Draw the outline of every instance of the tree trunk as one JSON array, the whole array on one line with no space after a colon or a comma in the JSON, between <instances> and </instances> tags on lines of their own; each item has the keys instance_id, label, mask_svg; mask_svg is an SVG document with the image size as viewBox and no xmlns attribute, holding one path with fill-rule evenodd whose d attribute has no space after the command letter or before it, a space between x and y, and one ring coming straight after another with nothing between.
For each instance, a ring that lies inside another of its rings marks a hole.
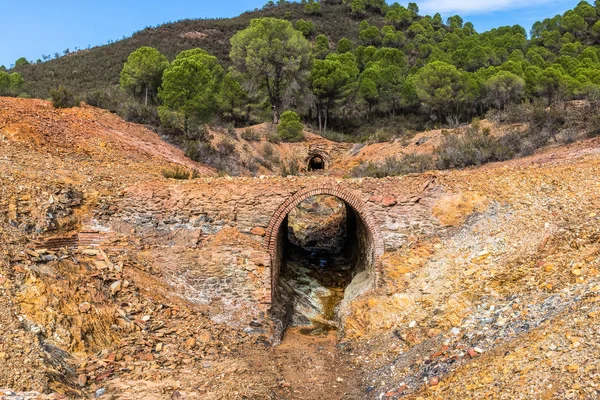
<instances>
[{"instance_id":1,"label":"tree trunk","mask_svg":"<svg viewBox=\"0 0 600 400\"><path fill-rule=\"evenodd\" d=\"M274 99L274 118L275 124L278 124L280 120L281 102L282 104L281 97L281 87L282 73L280 67L276 71L274 82L274 87L273 91Z\"/></svg>"},{"instance_id":2,"label":"tree trunk","mask_svg":"<svg viewBox=\"0 0 600 400\"><path fill-rule=\"evenodd\" d=\"M278 98L277 94L278 86L277 82L275 83L275 87L273 88L268 75L265 75L265 80L267 91L269 98L269 100L272 106L273 116L273 123L278 125L279 121L279 109Z\"/></svg>"},{"instance_id":3,"label":"tree trunk","mask_svg":"<svg viewBox=\"0 0 600 400\"><path fill-rule=\"evenodd\" d=\"M145 105L147 108L148 104L148 85L144 85L146 86L145 89Z\"/></svg>"},{"instance_id":4,"label":"tree trunk","mask_svg":"<svg viewBox=\"0 0 600 400\"><path fill-rule=\"evenodd\" d=\"M325 113L324 125L324 129L322 130L326 131L327 127L328 116L329 112L329 108L330 107L326 106Z\"/></svg>"},{"instance_id":5,"label":"tree trunk","mask_svg":"<svg viewBox=\"0 0 600 400\"><path fill-rule=\"evenodd\" d=\"M322 108L320 102L317 106L318 121L319 127L319 132L322 132Z\"/></svg>"}]
</instances>

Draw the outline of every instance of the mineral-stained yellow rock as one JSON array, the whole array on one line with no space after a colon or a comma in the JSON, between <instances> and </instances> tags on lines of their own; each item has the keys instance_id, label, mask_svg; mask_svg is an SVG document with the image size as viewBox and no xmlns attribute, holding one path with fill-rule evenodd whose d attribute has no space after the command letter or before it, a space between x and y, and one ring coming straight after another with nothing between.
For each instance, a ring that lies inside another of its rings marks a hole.
<instances>
[{"instance_id":1,"label":"mineral-stained yellow rock","mask_svg":"<svg viewBox=\"0 0 600 400\"><path fill-rule=\"evenodd\" d=\"M294 398L298 389L305 398L377 398L412 383L401 395L408 399L533 398L595 398L598 387L599 277L600 139L594 137L568 146L554 145L526 158L457 171L439 171L382 179L344 179L324 174L312 177L217 177L213 169L187 159L181 150L162 141L158 135L138 125L126 123L109 112L87 107L56 111L45 101L0 98L0 386L69 393L68 398L94 397L96 389L106 388L108 397L135 399L203 396L209 398ZM344 331L304 335L291 331L293 339L274 348L268 345L272 279L271 256L264 243L272 213L297 191L312 185L339 185L360 197L382 235L385 253L378 260L379 286L351 303ZM71 238L85 228L88 235L107 233L103 244L76 248L41 249L48 239ZM198 170L202 178L182 181L165 178L160 171L177 165ZM328 144L314 136L309 139L337 152L342 170L358 160L346 153L353 145ZM395 152L394 144L367 145L357 157L382 157L377 151ZM277 154L289 155L306 151L307 143L275 145ZM63 208L67 193L81 193L81 205ZM248 154L236 143L242 157L254 155L266 142L262 140ZM56 210L66 214L55 219Z\"/></svg>"},{"instance_id":2,"label":"mineral-stained yellow rock","mask_svg":"<svg viewBox=\"0 0 600 400\"><path fill-rule=\"evenodd\" d=\"M433 208L433 214L443 225L450 226L458 226L469 216L475 212L484 210L489 203L489 199L482 195L476 192L461 192L461 193L450 195L443 197L437 201Z\"/></svg>"}]
</instances>

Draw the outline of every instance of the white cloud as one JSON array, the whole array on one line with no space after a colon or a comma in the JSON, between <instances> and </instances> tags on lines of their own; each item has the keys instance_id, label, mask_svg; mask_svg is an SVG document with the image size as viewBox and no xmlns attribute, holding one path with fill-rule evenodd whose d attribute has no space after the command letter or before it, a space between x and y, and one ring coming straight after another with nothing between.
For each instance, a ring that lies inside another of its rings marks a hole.
<instances>
[{"instance_id":1,"label":"white cloud","mask_svg":"<svg viewBox=\"0 0 600 400\"><path fill-rule=\"evenodd\" d=\"M434 14L437 12L445 14L456 13L463 15L488 14L493 12L527 8L552 3L556 3L556 0L497 0L493 1L477 0L427 0L417 3L422 14Z\"/></svg>"}]
</instances>

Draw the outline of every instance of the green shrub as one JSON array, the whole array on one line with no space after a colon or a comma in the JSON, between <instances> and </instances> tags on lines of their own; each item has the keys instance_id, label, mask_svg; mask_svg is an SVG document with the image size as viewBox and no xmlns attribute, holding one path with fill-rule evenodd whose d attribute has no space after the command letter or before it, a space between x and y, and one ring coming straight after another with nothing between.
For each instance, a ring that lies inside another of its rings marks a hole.
<instances>
[{"instance_id":1,"label":"green shrub","mask_svg":"<svg viewBox=\"0 0 600 400\"><path fill-rule=\"evenodd\" d=\"M285 177L288 176L294 176L298 174L299 170L299 166L297 160L293 159L290 159L285 161L281 167L281 176Z\"/></svg>"},{"instance_id":2,"label":"green shrub","mask_svg":"<svg viewBox=\"0 0 600 400\"><path fill-rule=\"evenodd\" d=\"M241 163L237 157L237 153L233 152L227 154L221 153L221 151L231 151L229 145L225 144L222 148L219 144L216 150L211 144L200 139L196 139L194 140L185 140L182 144L186 155L193 160L210 166L216 169L221 173L236 176L240 174L240 167Z\"/></svg>"},{"instance_id":3,"label":"green shrub","mask_svg":"<svg viewBox=\"0 0 600 400\"><path fill-rule=\"evenodd\" d=\"M474 129L467 129L465 133L461 136L453 135L445 137L440 147L435 151L438 158L437 166L439 169L460 168L468 166L479 165L490 162L507 160L517 157L529 155L539 146L531 142L530 137L526 134L517 131L511 132L503 136L498 138Z\"/></svg>"},{"instance_id":4,"label":"green shrub","mask_svg":"<svg viewBox=\"0 0 600 400\"><path fill-rule=\"evenodd\" d=\"M111 86L98 89L94 89L85 93L83 99L88 105L105 109L118 114L123 117L125 116L125 111L128 104L136 102L134 98L128 93L122 90L117 86ZM157 114L156 110L152 111Z\"/></svg>"},{"instance_id":5,"label":"green shrub","mask_svg":"<svg viewBox=\"0 0 600 400\"><path fill-rule=\"evenodd\" d=\"M160 120L158 112L156 107L149 106L139 103L134 102L130 102L126 104L125 103L124 108L123 117L126 121L141 124L153 126L160 126Z\"/></svg>"},{"instance_id":6,"label":"green shrub","mask_svg":"<svg viewBox=\"0 0 600 400\"><path fill-rule=\"evenodd\" d=\"M187 131L185 128L186 122L184 117L181 113L171 110L166 107L159 107L157 108L150 106L146 108L153 110L157 110L157 115L160 122L162 133L172 136L183 136L190 140L197 140L208 141L212 139L212 136L209 131L206 124L201 120L197 118L188 118L187 123ZM143 109L147 107L136 103L131 103L132 109Z\"/></svg>"},{"instance_id":7,"label":"green shrub","mask_svg":"<svg viewBox=\"0 0 600 400\"><path fill-rule=\"evenodd\" d=\"M273 145L269 143L265 143L263 147L262 152L265 157L269 157L273 155L274 154L274 150Z\"/></svg>"},{"instance_id":8,"label":"green shrub","mask_svg":"<svg viewBox=\"0 0 600 400\"><path fill-rule=\"evenodd\" d=\"M300 141L304 139L303 130L303 126L300 121L300 117L293 111L288 110L281 115L281 119L280 123L277 128L278 135L281 140L285 142L296 142Z\"/></svg>"},{"instance_id":9,"label":"green shrub","mask_svg":"<svg viewBox=\"0 0 600 400\"><path fill-rule=\"evenodd\" d=\"M353 135L328 129L318 133L322 137L335 142L356 143L360 141L360 137Z\"/></svg>"},{"instance_id":10,"label":"green shrub","mask_svg":"<svg viewBox=\"0 0 600 400\"><path fill-rule=\"evenodd\" d=\"M377 143L388 142L392 140L393 138L393 134L388 130L382 129L378 129L375 133L369 136L367 140L368 143Z\"/></svg>"},{"instance_id":11,"label":"green shrub","mask_svg":"<svg viewBox=\"0 0 600 400\"><path fill-rule=\"evenodd\" d=\"M229 136L233 137L237 137L237 134L235 129L233 125L228 125L227 128L226 132Z\"/></svg>"},{"instance_id":12,"label":"green shrub","mask_svg":"<svg viewBox=\"0 0 600 400\"><path fill-rule=\"evenodd\" d=\"M231 140L227 139L225 139L217 144L217 150L222 154L227 156L233 154L235 151L235 145Z\"/></svg>"},{"instance_id":13,"label":"green shrub","mask_svg":"<svg viewBox=\"0 0 600 400\"><path fill-rule=\"evenodd\" d=\"M105 109L109 109L111 104L111 99L108 94L104 91L100 90L95 90L85 95L85 102L89 105L95 107L103 108Z\"/></svg>"},{"instance_id":14,"label":"green shrub","mask_svg":"<svg viewBox=\"0 0 600 400\"><path fill-rule=\"evenodd\" d=\"M276 133L269 133L267 137L267 141L270 143L272 143L277 144L281 142L281 137Z\"/></svg>"},{"instance_id":15,"label":"green shrub","mask_svg":"<svg viewBox=\"0 0 600 400\"><path fill-rule=\"evenodd\" d=\"M314 23L310 21L302 20L303 19L296 21L295 28L297 30L301 32L306 38L310 37L315 33L316 29Z\"/></svg>"},{"instance_id":16,"label":"green shrub","mask_svg":"<svg viewBox=\"0 0 600 400\"><path fill-rule=\"evenodd\" d=\"M383 164L379 164L371 162L362 164L358 166L352 171L352 175L356 177L373 177L380 178L388 176L398 176L413 173L418 173L433 169L435 165L432 156L424 154L406 154L399 159L395 157L388 157Z\"/></svg>"},{"instance_id":17,"label":"green shrub","mask_svg":"<svg viewBox=\"0 0 600 400\"><path fill-rule=\"evenodd\" d=\"M158 107L158 113L161 124L161 127L165 133L172 134L178 134L183 132L183 127L184 123L182 115L171 110L165 107Z\"/></svg>"},{"instance_id":18,"label":"green shrub","mask_svg":"<svg viewBox=\"0 0 600 400\"><path fill-rule=\"evenodd\" d=\"M181 166L177 166L171 169L164 169L161 171L163 176L166 178L183 180L190 179L194 179L199 177L198 171L194 169L189 170Z\"/></svg>"},{"instance_id":19,"label":"green shrub","mask_svg":"<svg viewBox=\"0 0 600 400\"><path fill-rule=\"evenodd\" d=\"M257 131L256 133L252 128L248 127L240 134L240 137L245 140L250 141L260 141L261 139L260 135Z\"/></svg>"},{"instance_id":20,"label":"green shrub","mask_svg":"<svg viewBox=\"0 0 600 400\"><path fill-rule=\"evenodd\" d=\"M51 93L51 98L54 108L69 108L79 106L79 102L76 99L72 92L68 90L65 86L61 85L57 89L51 90L50 95Z\"/></svg>"},{"instance_id":21,"label":"green shrub","mask_svg":"<svg viewBox=\"0 0 600 400\"><path fill-rule=\"evenodd\" d=\"M486 116L490 120L501 123L522 123L527 122L530 112L530 106L525 103L508 103L503 110L493 109L489 110Z\"/></svg>"}]
</instances>

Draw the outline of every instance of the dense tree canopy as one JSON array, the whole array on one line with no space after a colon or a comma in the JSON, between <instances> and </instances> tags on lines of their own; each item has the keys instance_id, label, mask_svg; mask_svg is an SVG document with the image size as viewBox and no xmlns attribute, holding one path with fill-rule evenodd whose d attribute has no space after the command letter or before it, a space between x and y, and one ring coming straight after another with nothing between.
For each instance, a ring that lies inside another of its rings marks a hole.
<instances>
[{"instance_id":1,"label":"dense tree canopy","mask_svg":"<svg viewBox=\"0 0 600 400\"><path fill-rule=\"evenodd\" d=\"M303 127L299 116L293 111L289 110L284 112L281 116L281 122L277 128L279 139L286 142L295 142L299 141L303 139Z\"/></svg>"},{"instance_id":2,"label":"dense tree canopy","mask_svg":"<svg viewBox=\"0 0 600 400\"><path fill-rule=\"evenodd\" d=\"M465 96L465 75L454 66L441 61L435 61L427 65L419 71L416 77L415 84L416 94L426 108L441 116L450 113L454 111L458 113L458 108Z\"/></svg>"},{"instance_id":3,"label":"dense tree canopy","mask_svg":"<svg viewBox=\"0 0 600 400\"><path fill-rule=\"evenodd\" d=\"M308 38L312 36L315 32L316 29L314 24L310 21L302 20L303 19L296 21L295 26L295 28L301 32L304 36Z\"/></svg>"},{"instance_id":4,"label":"dense tree canopy","mask_svg":"<svg viewBox=\"0 0 600 400\"><path fill-rule=\"evenodd\" d=\"M327 119L330 108L335 106L338 101L342 100L350 94L354 88L359 71L356 65L355 56L348 52L343 54L330 54L323 60L315 60L311 76L311 82L312 90L317 99L317 111L320 130L327 128Z\"/></svg>"},{"instance_id":5,"label":"dense tree canopy","mask_svg":"<svg viewBox=\"0 0 600 400\"><path fill-rule=\"evenodd\" d=\"M493 105L497 108L504 108L505 105L510 102L517 103L523 98L525 83L524 79L509 71L501 71L486 80L485 84L486 100L488 103Z\"/></svg>"},{"instance_id":6,"label":"dense tree canopy","mask_svg":"<svg viewBox=\"0 0 600 400\"><path fill-rule=\"evenodd\" d=\"M228 72L224 77L221 83L218 95L219 106L222 112L225 117L234 120L239 118L247 120L248 115L247 110L249 99L239 80L233 72Z\"/></svg>"},{"instance_id":7,"label":"dense tree canopy","mask_svg":"<svg viewBox=\"0 0 600 400\"><path fill-rule=\"evenodd\" d=\"M420 16L418 7L414 2L405 6L395 3L390 5L378 0L344 0L343 4L354 17L378 13L383 24L358 20L357 47L351 39L343 37L333 47L329 38L318 30L312 19L299 19L294 22L272 18L262 18L251 21L250 26L232 37L230 57L234 67L224 78L218 93L218 103L223 116L232 120L249 123L253 110L265 109L261 99L273 110L273 121L278 122L280 109L292 108L317 123L320 130L326 130L331 122L335 123L352 111L352 115L364 117L368 120L386 115L395 116L399 111L423 114L442 124L450 117L454 120L468 119L475 115L481 115L489 108L503 108L508 104L543 96L548 103L565 99L600 96L600 26L598 8L583 1L562 15L533 24L530 41L524 29L518 25L501 27L479 34L470 23L455 15L443 21L440 15ZM306 14L318 14L321 4L311 1L305 3Z\"/></svg>"},{"instance_id":8,"label":"dense tree canopy","mask_svg":"<svg viewBox=\"0 0 600 400\"><path fill-rule=\"evenodd\" d=\"M163 104L161 108L161 120L171 120L179 115L183 120L183 129L187 133L189 129L189 122L192 118L200 122L208 122L216 109L216 97L219 90L219 83L224 71L215 57L210 55L200 48L181 52L164 72L162 86L159 91L159 97Z\"/></svg>"},{"instance_id":9,"label":"dense tree canopy","mask_svg":"<svg viewBox=\"0 0 600 400\"><path fill-rule=\"evenodd\" d=\"M307 4L304 7L304 12L308 14L317 15L321 13L321 4L317 1L313 0L309 0Z\"/></svg>"},{"instance_id":10,"label":"dense tree canopy","mask_svg":"<svg viewBox=\"0 0 600 400\"><path fill-rule=\"evenodd\" d=\"M154 48L144 46L131 53L125 63L120 75L120 84L123 89L131 91L136 95L144 94L145 104L148 105L148 97L156 92L161 83L162 76L164 71L169 65L167 58Z\"/></svg>"},{"instance_id":11,"label":"dense tree canopy","mask_svg":"<svg viewBox=\"0 0 600 400\"><path fill-rule=\"evenodd\" d=\"M284 105L291 103L294 95L304 83L312 61L312 53L310 44L302 34L293 28L292 24L288 21L272 18L253 19L249 27L233 36L231 40L232 47L230 57L236 69L255 85L256 89L265 91L273 111L274 122L278 122L280 111Z\"/></svg>"},{"instance_id":12,"label":"dense tree canopy","mask_svg":"<svg viewBox=\"0 0 600 400\"><path fill-rule=\"evenodd\" d=\"M0 96L16 96L20 94L24 83L24 81L21 75L17 73L8 73L4 71L0 70Z\"/></svg>"},{"instance_id":13,"label":"dense tree canopy","mask_svg":"<svg viewBox=\"0 0 600 400\"><path fill-rule=\"evenodd\" d=\"M574 99L600 100L600 3L581 2L570 11L532 24L529 38L522 26L502 26L479 34L470 23L457 14L443 20L440 14L420 15L417 3L389 4L381 0L304 1L299 3L281 0L269 3L264 9L230 20L181 22L173 25L177 40L160 30L142 32L133 40L96 52L92 51L42 63L49 66L19 64L15 71L35 77L23 87L8 89L6 76L2 75L2 93L17 95L51 76L58 76L81 83L94 73L96 81L106 80L111 86L118 82L102 75L104 68L82 69L75 61L91 57L97 64L110 49L126 47L131 59L123 66L122 85L128 92L118 94L131 100L133 94L139 99L149 89L149 99L163 80L157 101L164 121L205 120L217 112L219 118L240 125L272 119L277 123L281 110L294 110L304 122L353 133L379 125L393 129L402 118L417 120L421 127L433 119L433 125L442 125L450 121L468 121L477 116L481 117L491 108L505 108L509 103L532 102L539 98L548 103ZM171 60L183 49L195 47L200 40L207 52L196 51L188 54L193 60L182 62L180 54L161 77L160 71L168 61L147 47L134 51L140 43L151 43ZM185 36L191 32L209 32L209 37L200 39ZM213 54L229 72L224 75ZM66 75L54 65L62 65L71 75ZM148 81L140 71L153 71ZM112 58L122 60L124 55L119 53ZM230 40L231 49L221 44Z\"/></svg>"},{"instance_id":14,"label":"dense tree canopy","mask_svg":"<svg viewBox=\"0 0 600 400\"><path fill-rule=\"evenodd\" d=\"M449 17L445 23L439 14L421 17L416 3L409 3L406 7L396 3L389 5L382 1L372 0L344 0L343 3L356 18L373 13L381 15L385 21L383 26L365 20L358 22L358 48L350 39L342 38L332 50L328 38L311 27L307 21L298 20L295 27L306 36L317 34L313 46L314 59L309 84L315 100L307 99L307 104L320 129L326 129L329 120L349 107L370 118L376 115L396 115L398 110L423 111L441 124L451 115L454 119L464 119L482 113L490 107L503 108L508 104L539 96L546 98L548 102L585 96L597 96L600 92L600 73L599 60L600 28L598 8L584 2L562 15L534 24L529 42L523 28L517 25L500 27L480 34L476 32L472 24L457 15ZM246 61L248 52L233 62Z\"/></svg>"},{"instance_id":15,"label":"dense tree canopy","mask_svg":"<svg viewBox=\"0 0 600 400\"><path fill-rule=\"evenodd\" d=\"M325 35L321 34L322 35L318 35L315 39L313 53L314 51L314 56L319 59L323 59L327 56L330 51L329 42L329 40Z\"/></svg>"},{"instance_id":16,"label":"dense tree canopy","mask_svg":"<svg viewBox=\"0 0 600 400\"><path fill-rule=\"evenodd\" d=\"M345 38L342 38L338 41L336 49L337 53L345 53L353 51L354 47L354 43L349 39Z\"/></svg>"},{"instance_id":17,"label":"dense tree canopy","mask_svg":"<svg viewBox=\"0 0 600 400\"><path fill-rule=\"evenodd\" d=\"M24 57L22 57L18 59L14 62L15 67L19 67L23 66L28 65L30 64L28 60Z\"/></svg>"}]
</instances>

